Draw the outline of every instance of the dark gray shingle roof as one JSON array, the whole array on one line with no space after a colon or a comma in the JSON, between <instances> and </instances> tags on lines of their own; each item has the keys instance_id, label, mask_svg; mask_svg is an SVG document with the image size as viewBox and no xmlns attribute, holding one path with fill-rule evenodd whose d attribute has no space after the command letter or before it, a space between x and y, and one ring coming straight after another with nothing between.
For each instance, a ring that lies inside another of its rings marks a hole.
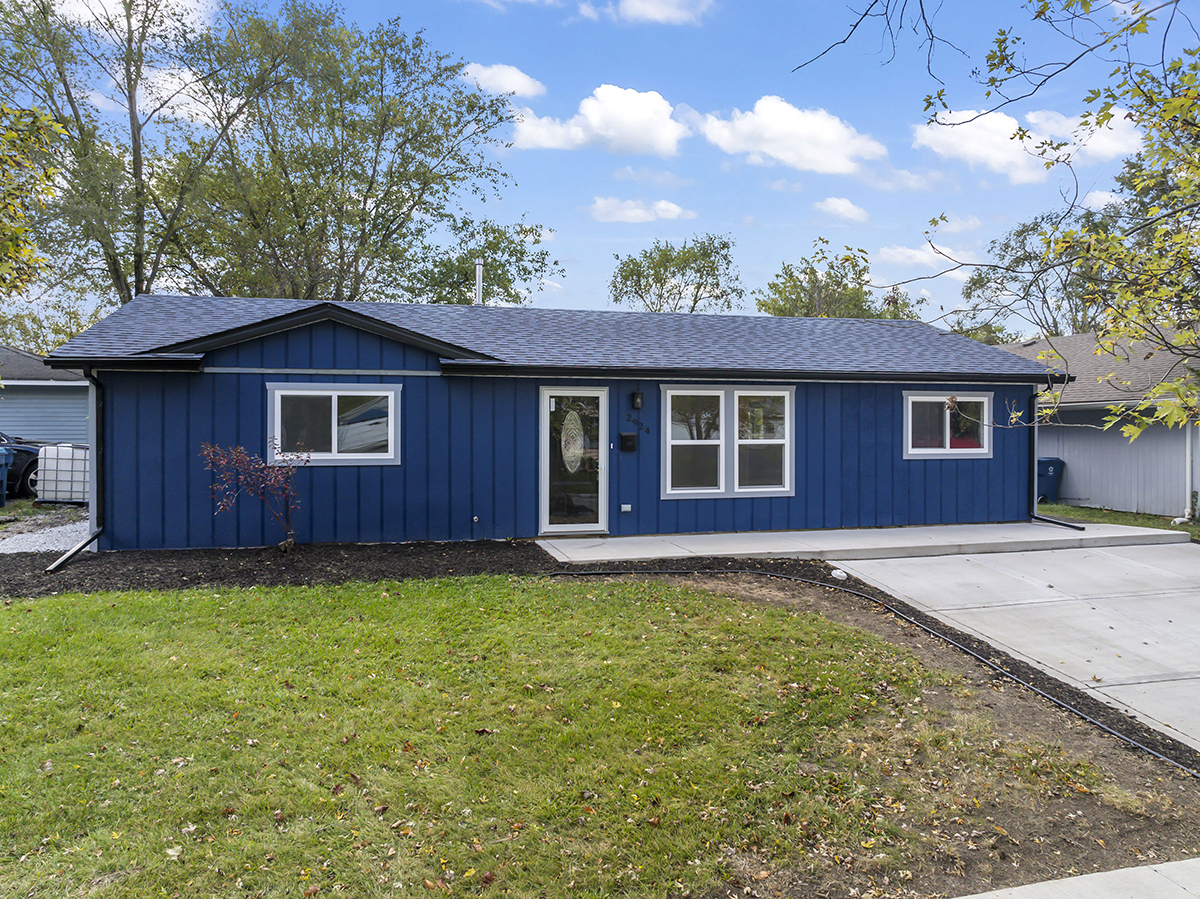
<instances>
[{"instance_id":1,"label":"dark gray shingle roof","mask_svg":"<svg viewBox=\"0 0 1200 899\"><path fill-rule=\"evenodd\" d=\"M229 331L230 342L237 342L237 332L281 316L337 307L495 361L457 363L461 366L517 366L582 371L595 370L682 371L805 375L814 377L859 376L944 377L1032 381L1045 380L1046 366L919 322L839 319L799 319L762 316L729 316L364 302L332 304L287 300L153 296L137 298L51 354L55 360L132 358L157 353L169 353L191 342Z\"/></svg>"},{"instance_id":2,"label":"dark gray shingle roof","mask_svg":"<svg viewBox=\"0 0 1200 899\"><path fill-rule=\"evenodd\" d=\"M0 384L27 381L50 381L79 382L86 387L86 382L82 375L70 371L54 370L46 366L41 357L7 345L0 344Z\"/></svg>"},{"instance_id":3,"label":"dark gray shingle roof","mask_svg":"<svg viewBox=\"0 0 1200 899\"><path fill-rule=\"evenodd\" d=\"M1075 380L1063 388L1059 405L1135 404L1143 398L1147 391L1165 379L1173 379L1185 373L1185 363L1181 357L1138 343L1117 346L1116 353L1096 352L1098 345L1094 332L1069 336L1035 340L1005 345L1001 348L1031 361L1045 355L1044 364L1074 376Z\"/></svg>"}]
</instances>

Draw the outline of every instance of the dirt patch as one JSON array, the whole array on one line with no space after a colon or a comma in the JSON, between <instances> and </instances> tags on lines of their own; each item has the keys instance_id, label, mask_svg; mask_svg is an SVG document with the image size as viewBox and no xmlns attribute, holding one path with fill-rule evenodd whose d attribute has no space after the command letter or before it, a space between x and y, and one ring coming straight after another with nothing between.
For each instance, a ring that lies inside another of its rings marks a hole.
<instances>
[{"instance_id":1,"label":"dirt patch","mask_svg":"<svg viewBox=\"0 0 1200 899\"><path fill-rule=\"evenodd\" d=\"M831 850L817 833L801 835L810 863L801 868L781 868L767 849L739 847L725 858L730 881L710 891L710 896L878 897L962 896L997 888L1134 865L1200 856L1200 780L1121 741L884 608L877 601L885 598L899 613L940 630L971 651L1161 753L1200 770L1198 754L967 635L955 632L850 577L843 585L861 593L738 572L746 570L831 583L830 566L807 560L694 559L588 567L647 575L665 571L696 586L739 595L748 600L812 612L871 631L918 656L927 666L949 673L952 687L927 690L920 700L948 731L967 733L983 754L1015 758L1013 747L1051 747L1046 759L1023 760L1021 764L1048 765L1044 779L997 776L995 766L973 765L969 750L959 765L924 771L919 756L895 773L930 790L930 804L921 810L882 800L872 812L917 837L900 861L883 862L871 847ZM274 549L169 551L85 554L52 576L42 571L58 554L0 554L0 593L12 601L66 592L166 589L196 586L307 585L498 573L530 575L581 571L556 562L530 541L381 545L310 545L286 556ZM1053 774L1064 758L1071 765L1083 760L1100 774L1090 789ZM903 744L882 728L858 750L883 756Z\"/></svg>"},{"instance_id":2,"label":"dirt patch","mask_svg":"<svg viewBox=\"0 0 1200 899\"><path fill-rule=\"evenodd\" d=\"M68 524L85 519L88 513L86 507L68 504L36 503L30 500L16 500L10 498L0 510L0 540L15 535L33 532Z\"/></svg>"}]
</instances>

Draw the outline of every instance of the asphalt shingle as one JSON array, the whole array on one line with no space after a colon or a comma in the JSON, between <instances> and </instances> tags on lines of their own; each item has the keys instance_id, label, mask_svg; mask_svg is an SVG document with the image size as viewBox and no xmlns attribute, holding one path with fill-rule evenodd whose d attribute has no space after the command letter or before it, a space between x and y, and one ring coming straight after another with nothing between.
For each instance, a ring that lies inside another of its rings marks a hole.
<instances>
[{"instance_id":1,"label":"asphalt shingle","mask_svg":"<svg viewBox=\"0 0 1200 899\"><path fill-rule=\"evenodd\" d=\"M511 365L586 371L590 369L683 370L736 373L746 371L817 377L887 375L1036 381L1046 379L1046 365L915 321L780 318L765 316L662 314L598 310L576 310L361 302L330 304L496 360L473 364L492 367ZM217 334L247 328L284 315L304 312L324 304L293 300L157 296L137 298L51 354L54 360L127 358L170 351L174 347Z\"/></svg>"}]
</instances>

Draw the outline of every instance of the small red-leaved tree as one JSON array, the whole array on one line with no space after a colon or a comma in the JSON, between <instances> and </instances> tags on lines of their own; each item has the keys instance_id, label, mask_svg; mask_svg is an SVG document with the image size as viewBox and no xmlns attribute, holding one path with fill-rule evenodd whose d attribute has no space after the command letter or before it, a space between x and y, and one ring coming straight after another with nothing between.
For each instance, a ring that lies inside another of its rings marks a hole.
<instances>
[{"instance_id":1,"label":"small red-leaved tree","mask_svg":"<svg viewBox=\"0 0 1200 899\"><path fill-rule=\"evenodd\" d=\"M291 512L300 506L294 483L295 473L309 462L309 454L277 452L273 438L270 444L276 461L273 465L241 446L224 447L203 443L200 454L206 463L205 467L216 474L212 495L218 499L216 514L231 509L238 497L244 494L260 498L266 509L285 530L285 540L279 544L280 551L289 552L297 546Z\"/></svg>"}]
</instances>

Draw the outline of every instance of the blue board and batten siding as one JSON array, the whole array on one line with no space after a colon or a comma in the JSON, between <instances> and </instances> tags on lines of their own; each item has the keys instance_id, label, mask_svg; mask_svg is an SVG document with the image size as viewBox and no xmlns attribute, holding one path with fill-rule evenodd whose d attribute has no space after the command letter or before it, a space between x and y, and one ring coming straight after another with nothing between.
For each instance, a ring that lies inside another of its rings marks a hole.
<instances>
[{"instance_id":1,"label":"blue board and batten siding","mask_svg":"<svg viewBox=\"0 0 1200 899\"><path fill-rule=\"evenodd\" d=\"M202 373L104 371L106 448L106 528L98 544L104 549L269 545L283 533L255 498L241 498L233 511L215 515L211 477L198 456L201 444L241 445L260 455L267 449L267 383L400 384L401 464L308 467L297 475L301 505L295 516L298 536L304 542L381 542L536 537L539 520L539 391L546 386L607 387L610 442L642 423L636 452L609 452L609 532L615 535L857 527L1025 520L1029 511L1029 429L995 428L992 459L904 460L902 444L903 390L936 388L952 392L993 391L995 416L1003 419L1011 407L1029 413L1033 388L1015 385L802 382L796 385L795 496L773 498L661 499L662 440L659 393L664 386L687 386L685 381L442 376L437 355L337 323L325 322L211 351ZM629 401L633 391L644 393L644 407L634 412Z\"/></svg>"}]
</instances>

